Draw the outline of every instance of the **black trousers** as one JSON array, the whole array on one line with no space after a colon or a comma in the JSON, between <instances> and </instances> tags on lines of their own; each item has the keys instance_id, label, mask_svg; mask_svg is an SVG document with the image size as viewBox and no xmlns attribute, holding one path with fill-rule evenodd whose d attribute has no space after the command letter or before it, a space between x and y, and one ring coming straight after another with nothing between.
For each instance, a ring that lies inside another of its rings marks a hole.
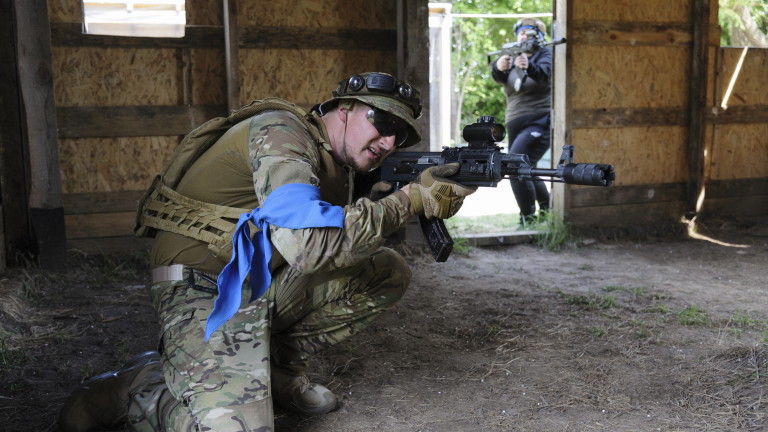
<instances>
[{"instance_id":1,"label":"black trousers","mask_svg":"<svg viewBox=\"0 0 768 432\"><path fill-rule=\"evenodd\" d=\"M522 154L528 155L531 163L534 167L550 147L550 114L530 116L522 119L515 119L506 124L509 135L509 153ZM510 179L511 187L521 213L521 217L529 217L535 215L537 201L540 209L549 209L550 195L544 182L539 177L535 177L531 180Z\"/></svg>"}]
</instances>

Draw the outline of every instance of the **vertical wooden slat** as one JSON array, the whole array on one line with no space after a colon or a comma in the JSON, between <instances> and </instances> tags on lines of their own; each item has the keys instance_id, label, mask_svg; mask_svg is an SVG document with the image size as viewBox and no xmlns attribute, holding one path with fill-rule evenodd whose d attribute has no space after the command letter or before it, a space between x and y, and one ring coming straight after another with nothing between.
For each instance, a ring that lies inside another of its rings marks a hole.
<instances>
[{"instance_id":1,"label":"vertical wooden slat","mask_svg":"<svg viewBox=\"0 0 768 432\"><path fill-rule=\"evenodd\" d=\"M397 43L398 47L397 58L398 67L397 72L398 78L408 82L420 91L423 109L421 116L416 122L422 137L422 141L408 151L430 151L429 118L429 54L428 0L420 0L412 1L400 0L397 4Z\"/></svg>"},{"instance_id":2,"label":"vertical wooden slat","mask_svg":"<svg viewBox=\"0 0 768 432\"><path fill-rule=\"evenodd\" d=\"M693 27L693 35L692 39L689 96L689 110L688 163L688 175L686 199L686 216L690 219L696 216L699 210L699 198L704 189L704 157L706 122L707 82L707 72L709 61L710 0L694 0L692 13Z\"/></svg>"},{"instance_id":3,"label":"vertical wooden slat","mask_svg":"<svg viewBox=\"0 0 768 432\"><path fill-rule=\"evenodd\" d=\"M223 8L225 44L225 54L227 81L227 93L228 107L230 111L234 110L240 107L240 94L239 53L239 36L237 18L237 0L223 0Z\"/></svg>"},{"instance_id":4,"label":"vertical wooden slat","mask_svg":"<svg viewBox=\"0 0 768 432\"><path fill-rule=\"evenodd\" d=\"M180 50L181 76L181 93L182 105L189 106L194 104L193 97L193 90L192 57L190 48L183 48Z\"/></svg>"},{"instance_id":5,"label":"vertical wooden slat","mask_svg":"<svg viewBox=\"0 0 768 432\"><path fill-rule=\"evenodd\" d=\"M11 265L16 264L12 261L19 256L18 252L28 250L29 227L25 183L26 174L21 125L17 65L17 57L15 43L15 25L14 0L0 0L0 10L4 11L0 16L0 59L8 59L0 62L0 80L3 84L0 88L0 216L2 220L0 227L0 269L4 268L7 262Z\"/></svg>"},{"instance_id":6,"label":"vertical wooden slat","mask_svg":"<svg viewBox=\"0 0 768 432\"><path fill-rule=\"evenodd\" d=\"M29 204L31 225L37 246L37 256L40 267L54 271L66 271L66 242L58 151L56 114L53 87L51 43L47 4L46 0L15 1L15 7L17 30L17 50L19 58L19 75L24 123L26 127L26 140L29 148L30 182Z\"/></svg>"},{"instance_id":7,"label":"vertical wooden slat","mask_svg":"<svg viewBox=\"0 0 768 432\"><path fill-rule=\"evenodd\" d=\"M552 103L553 115L552 126L553 130L552 137L552 154L553 164L558 162L554 159L560 156L563 146L572 142L572 122L568 120L572 110L573 84L571 80L573 63L571 57L572 49L568 48L573 42L557 46L553 51L553 87L552 92L553 98ZM552 35L553 39L565 37L569 40L571 36L568 32L568 25L573 22L573 0L554 0L553 5L553 26ZM570 216L571 198L570 185L555 182L552 186L552 207L555 213L567 220Z\"/></svg>"},{"instance_id":8,"label":"vertical wooden slat","mask_svg":"<svg viewBox=\"0 0 768 432\"><path fill-rule=\"evenodd\" d=\"M405 41L407 29L406 26L406 0L398 0L396 5L397 35L396 43L397 55L397 72L398 76L402 76L405 71L405 58L407 54L406 52Z\"/></svg>"}]
</instances>

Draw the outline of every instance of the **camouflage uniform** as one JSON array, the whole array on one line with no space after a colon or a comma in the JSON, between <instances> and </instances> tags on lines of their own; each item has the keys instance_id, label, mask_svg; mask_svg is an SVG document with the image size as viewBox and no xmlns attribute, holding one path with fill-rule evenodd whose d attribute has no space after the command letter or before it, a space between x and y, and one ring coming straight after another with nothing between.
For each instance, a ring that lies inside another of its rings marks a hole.
<instances>
[{"instance_id":1,"label":"camouflage uniform","mask_svg":"<svg viewBox=\"0 0 768 432\"><path fill-rule=\"evenodd\" d=\"M230 257L215 257L203 242L162 230L157 234L150 258L154 265L184 264L184 280L153 283L152 297L161 327L162 371L159 367L132 386L129 422L138 431L186 430L247 431L273 431L270 367L278 367L298 375L305 373L309 357L364 329L376 316L399 301L410 281L411 273L402 256L382 246L383 240L414 216L405 193L397 192L375 202L363 198L352 203L353 169L334 163L326 132L316 112L308 116L325 140L314 141L305 124L288 111L269 111L236 124L189 168L176 190L188 197L205 202L241 208L256 208L276 188L287 183L304 183L319 187L322 200L344 208L344 229L320 228L293 230L270 226L273 253L270 265L273 277L267 295L249 304L250 287L244 283L241 307L236 315L212 335L207 344L204 340L204 328L217 293L215 278Z\"/></svg>"}]
</instances>

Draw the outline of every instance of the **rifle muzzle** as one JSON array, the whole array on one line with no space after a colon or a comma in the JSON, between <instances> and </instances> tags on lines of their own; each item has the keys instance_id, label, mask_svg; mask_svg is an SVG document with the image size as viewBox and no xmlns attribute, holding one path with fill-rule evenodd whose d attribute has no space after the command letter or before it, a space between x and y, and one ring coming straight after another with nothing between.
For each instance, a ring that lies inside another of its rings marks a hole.
<instances>
[{"instance_id":1,"label":"rifle muzzle","mask_svg":"<svg viewBox=\"0 0 768 432\"><path fill-rule=\"evenodd\" d=\"M615 179L615 173L613 165L605 164L579 163L569 163L562 168L563 170L562 176L564 183L581 185L598 186L609 186Z\"/></svg>"}]
</instances>

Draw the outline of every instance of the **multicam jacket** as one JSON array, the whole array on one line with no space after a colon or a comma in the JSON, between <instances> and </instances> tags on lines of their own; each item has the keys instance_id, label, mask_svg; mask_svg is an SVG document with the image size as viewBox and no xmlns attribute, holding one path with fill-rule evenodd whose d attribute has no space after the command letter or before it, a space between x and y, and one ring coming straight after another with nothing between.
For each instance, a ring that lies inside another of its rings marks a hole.
<instances>
[{"instance_id":1,"label":"multicam jacket","mask_svg":"<svg viewBox=\"0 0 768 432\"><path fill-rule=\"evenodd\" d=\"M287 263L305 273L328 271L353 265L369 256L382 245L384 238L406 223L413 214L405 193L397 192L375 202L364 197L352 202L354 173L350 167L340 165L333 159L326 131L317 113L308 114L304 122L295 113L285 110L275 110L258 114L233 126L192 164L175 189L180 194L201 202L246 209L256 208L277 187L290 183L304 183L319 187L322 200L344 208L344 229L316 228L293 230L270 226L273 253L270 266L272 270ZM219 273L230 257L228 253L214 254L205 242L181 234L161 230L157 233L150 259L154 265L183 264L208 273ZM316 128L313 135L308 127Z\"/></svg>"}]
</instances>

